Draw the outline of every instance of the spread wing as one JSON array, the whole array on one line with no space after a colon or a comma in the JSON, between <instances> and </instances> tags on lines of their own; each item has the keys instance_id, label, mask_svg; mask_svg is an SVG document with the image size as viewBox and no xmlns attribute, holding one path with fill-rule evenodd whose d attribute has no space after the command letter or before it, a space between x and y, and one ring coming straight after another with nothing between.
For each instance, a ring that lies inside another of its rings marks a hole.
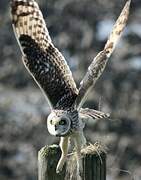
<instances>
[{"instance_id":1,"label":"spread wing","mask_svg":"<svg viewBox=\"0 0 141 180\"><path fill-rule=\"evenodd\" d=\"M85 108L86 109L81 108L79 112L80 117L84 119L88 119L91 118L95 120L96 119L105 119L110 117L110 114L99 111L93 109Z\"/></svg>"},{"instance_id":2,"label":"spread wing","mask_svg":"<svg viewBox=\"0 0 141 180\"><path fill-rule=\"evenodd\" d=\"M94 59L89 67L87 72L80 84L79 92L75 102L76 108L78 108L78 109L82 106L86 96L89 91L95 84L97 80L100 76L104 70L107 62L113 51L122 33L124 28L126 25L128 19L129 11L131 0L128 0L124 7L122 11L113 28L113 31L112 31L106 44L103 51L100 52Z\"/></svg>"},{"instance_id":3,"label":"spread wing","mask_svg":"<svg viewBox=\"0 0 141 180\"><path fill-rule=\"evenodd\" d=\"M37 3L33 0L11 0L12 16L12 21L14 30L16 37L21 49L23 57L23 61L26 67L37 83L45 93L49 101L52 108L57 108L64 109L70 107L74 102L78 93L75 83L73 79L72 74L63 56L53 44L50 37L42 14L39 8Z\"/></svg>"}]
</instances>

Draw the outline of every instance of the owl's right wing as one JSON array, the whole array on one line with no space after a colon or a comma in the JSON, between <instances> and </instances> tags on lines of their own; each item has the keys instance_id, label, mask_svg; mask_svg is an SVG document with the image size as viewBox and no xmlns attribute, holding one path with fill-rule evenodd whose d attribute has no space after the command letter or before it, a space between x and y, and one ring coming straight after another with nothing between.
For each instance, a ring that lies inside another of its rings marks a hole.
<instances>
[{"instance_id":1,"label":"owl's right wing","mask_svg":"<svg viewBox=\"0 0 141 180\"><path fill-rule=\"evenodd\" d=\"M50 37L42 14L37 3L33 0L11 0L12 16L12 21L15 34L23 55L23 61L26 67L37 83L45 93L49 101L52 108L57 108L64 109L69 107L73 104L78 92L70 70L64 58L57 48L53 44Z\"/></svg>"},{"instance_id":2,"label":"owl's right wing","mask_svg":"<svg viewBox=\"0 0 141 180\"><path fill-rule=\"evenodd\" d=\"M75 105L77 109L80 109L82 106L85 100L85 98L87 94L95 84L97 80L100 76L104 70L108 60L112 53L120 37L127 22L129 14L129 11L131 0L128 0L124 7L122 11L113 28L113 31L112 31L106 44L103 51L100 52L94 59L89 67L87 72L80 84L79 92L77 97L75 101Z\"/></svg>"}]
</instances>

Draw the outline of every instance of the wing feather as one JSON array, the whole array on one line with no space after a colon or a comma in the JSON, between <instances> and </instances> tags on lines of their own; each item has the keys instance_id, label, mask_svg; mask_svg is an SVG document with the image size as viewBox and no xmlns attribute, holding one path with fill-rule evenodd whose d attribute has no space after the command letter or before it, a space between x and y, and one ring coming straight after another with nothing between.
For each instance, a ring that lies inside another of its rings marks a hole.
<instances>
[{"instance_id":1,"label":"wing feather","mask_svg":"<svg viewBox=\"0 0 141 180\"><path fill-rule=\"evenodd\" d=\"M80 84L79 92L75 102L76 108L78 108L79 109L83 104L85 100L86 96L91 89L95 84L97 80L101 75L104 70L108 60L112 53L126 25L128 19L131 0L128 0L123 9L121 13L114 26L112 31L104 48L104 50L99 53L94 59L89 67L87 72L82 81Z\"/></svg>"},{"instance_id":2,"label":"wing feather","mask_svg":"<svg viewBox=\"0 0 141 180\"><path fill-rule=\"evenodd\" d=\"M84 119L90 118L95 119L104 119L105 117L105 119L110 117L110 114L108 113L106 113L92 109L86 108L85 109L81 108L79 112L80 116L80 117L84 117Z\"/></svg>"},{"instance_id":3,"label":"wing feather","mask_svg":"<svg viewBox=\"0 0 141 180\"><path fill-rule=\"evenodd\" d=\"M64 58L57 48L53 44L51 39L42 14L37 3L33 0L11 0L11 5L12 21L15 34L23 55L23 61L26 67L37 83L40 87L45 93L48 98L50 103L53 108L57 108L64 109L70 107L74 102L78 93L75 83L73 79L72 74Z\"/></svg>"}]
</instances>

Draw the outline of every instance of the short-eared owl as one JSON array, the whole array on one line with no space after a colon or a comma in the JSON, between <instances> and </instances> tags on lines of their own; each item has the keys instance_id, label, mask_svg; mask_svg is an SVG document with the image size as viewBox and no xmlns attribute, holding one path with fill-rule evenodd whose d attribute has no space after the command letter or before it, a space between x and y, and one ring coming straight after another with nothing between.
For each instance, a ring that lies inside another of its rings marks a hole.
<instances>
[{"instance_id":1,"label":"short-eared owl","mask_svg":"<svg viewBox=\"0 0 141 180\"><path fill-rule=\"evenodd\" d=\"M59 51L53 44L41 12L38 5L35 0L11 0L11 4L12 22L15 34L18 42L21 49L23 61L24 65L42 90L49 101L51 112L47 119L47 123L48 131L53 135L61 137L60 146L62 151L62 155L58 163L56 171L60 172L63 166L67 156L69 139L73 140L75 145L78 158L80 157L81 148L86 145L86 141L84 136L83 131L85 120L90 118L95 119L108 117L108 114L98 111L90 109L83 109L82 106L85 100L85 98L89 90L93 87L105 68L107 62L112 53L119 38L126 24L128 17L129 12L130 0L128 0L119 17L115 24L106 44L104 48L94 59L89 67L87 72L80 84L79 90L76 86L72 74L63 56Z\"/></svg>"}]
</instances>

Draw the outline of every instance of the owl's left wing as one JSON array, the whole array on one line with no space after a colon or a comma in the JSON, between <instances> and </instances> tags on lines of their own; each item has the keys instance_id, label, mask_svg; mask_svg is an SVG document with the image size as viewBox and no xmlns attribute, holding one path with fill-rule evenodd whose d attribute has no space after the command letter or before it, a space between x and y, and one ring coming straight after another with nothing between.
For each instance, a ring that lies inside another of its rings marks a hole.
<instances>
[{"instance_id":1,"label":"owl's left wing","mask_svg":"<svg viewBox=\"0 0 141 180\"><path fill-rule=\"evenodd\" d=\"M109 113L105 113L101 111L98 111L93 109L85 108L86 109L81 108L79 112L80 117L86 119L92 118L93 119L105 119L110 117L110 114Z\"/></svg>"},{"instance_id":2,"label":"owl's left wing","mask_svg":"<svg viewBox=\"0 0 141 180\"><path fill-rule=\"evenodd\" d=\"M124 7L122 11L113 28L113 31L112 31L106 44L103 51L100 52L94 59L89 67L87 72L82 81L80 84L79 92L77 97L75 101L75 105L78 109L82 106L86 96L88 92L95 84L97 80L100 76L104 70L107 62L113 51L122 33L124 28L126 25L128 19L130 4L131 0L128 0Z\"/></svg>"},{"instance_id":3,"label":"owl's left wing","mask_svg":"<svg viewBox=\"0 0 141 180\"><path fill-rule=\"evenodd\" d=\"M26 67L34 79L44 92L53 108L59 108L64 109L69 107L73 104L78 92L70 70L63 56L59 51L53 44L50 37L42 14L40 10L38 5L35 0L11 0L12 16L12 20L13 26L17 40L21 49L23 57L23 61Z\"/></svg>"}]
</instances>

